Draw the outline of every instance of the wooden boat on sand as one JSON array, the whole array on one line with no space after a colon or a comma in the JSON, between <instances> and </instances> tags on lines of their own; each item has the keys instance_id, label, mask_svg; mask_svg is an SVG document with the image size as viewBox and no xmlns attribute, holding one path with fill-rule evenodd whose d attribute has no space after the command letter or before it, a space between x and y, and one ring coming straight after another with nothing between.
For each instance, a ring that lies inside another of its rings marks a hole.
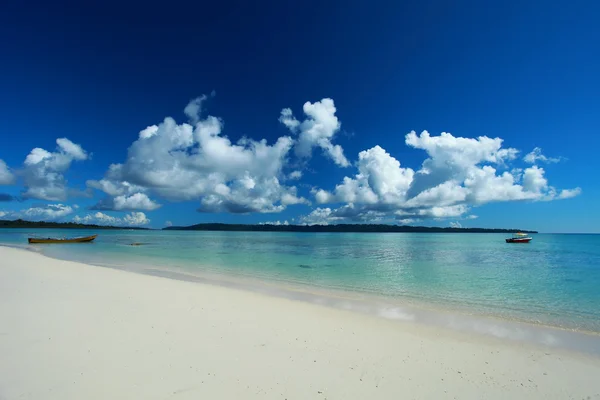
<instances>
[{"instance_id":1,"label":"wooden boat on sand","mask_svg":"<svg viewBox=\"0 0 600 400\"><path fill-rule=\"evenodd\" d=\"M28 238L28 242L31 244L37 243L40 244L45 243L43 244L50 243L82 243L91 242L99 235L93 235L91 236L71 238Z\"/></svg>"}]
</instances>

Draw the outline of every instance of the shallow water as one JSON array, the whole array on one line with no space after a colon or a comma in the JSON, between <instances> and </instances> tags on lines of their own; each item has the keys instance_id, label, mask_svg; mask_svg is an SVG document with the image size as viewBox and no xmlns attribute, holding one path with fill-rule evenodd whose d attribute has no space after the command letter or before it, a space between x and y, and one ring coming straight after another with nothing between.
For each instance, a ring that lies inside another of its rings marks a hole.
<instances>
[{"instance_id":1,"label":"shallow water","mask_svg":"<svg viewBox=\"0 0 600 400\"><path fill-rule=\"evenodd\" d=\"M571 235L537 234L531 244L505 244L503 234L442 234L398 233L372 234L160 231L112 231L0 229L0 243L27 246L26 239L29 235L50 236L81 236L99 232L99 237L91 244L41 245L28 246L52 257L161 274L184 274L188 276L204 276L208 274L223 274L240 280L271 282L310 291L343 293L352 297L370 296L395 304L419 304L506 319L537 323L576 330L600 332L600 235ZM134 242L145 243L140 246L129 246Z\"/></svg>"}]
</instances>

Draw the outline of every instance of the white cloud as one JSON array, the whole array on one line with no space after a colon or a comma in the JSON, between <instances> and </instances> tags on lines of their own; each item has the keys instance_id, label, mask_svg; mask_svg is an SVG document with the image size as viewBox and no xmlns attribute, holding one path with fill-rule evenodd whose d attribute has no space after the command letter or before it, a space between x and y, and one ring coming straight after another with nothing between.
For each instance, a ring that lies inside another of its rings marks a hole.
<instances>
[{"instance_id":1,"label":"white cloud","mask_svg":"<svg viewBox=\"0 0 600 400\"><path fill-rule=\"evenodd\" d=\"M292 159L294 155L304 160L311 157L314 148L319 148L340 167L351 166L341 147L333 142L341 127L333 99L325 98L314 103L306 102L303 107L304 119L297 120L290 108L282 109L279 120L295 135L295 139L284 135L271 143L245 138L233 141L223 134L224 121L214 116L202 117L202 107L207 95L191 100L184 110L189 122L179 124L168 116L161 123L144 128L129 148L126 161L110 166L102 179L87 181L88 188L103 191L107 196L92 208L99 210L151 211L161 206L154 198L175 201L198 200L200 212L259 213L274 213L296 204L310 204L291 183L303 177L302 163ZM406 167L379 145L359 153L355 172L346 176L333 188L313 188L311 192L317 203L323 205L300 219L304 223L373 222L453 218L463 220L477 217L467 213L473 208L490 202L509 201L545 201L571 198L582 193L579 187L561 190L550 185L544 169L534 165L524 169L512 168L511 163L520 152L516 149L503 147L503 139L484 136L473 138L456 137L446 131L434 137L426 131L419 134L413 131L405 135L405 144L412 149L424 150L426 157L420 166ZM65 176L73 161L83 161L90 157L82 147L65 138L58 138L54 152L35 147L25 159L23 169L16 172L24 180L23 198L35 198L61 202L75 191L68 188ZM46 218L62 218L73 206L57 204L8 213ZM125 224L147 223L145 214L139 211L119 219L100 212L79 217ZM532 165L539 162L554 163L563 159L543 156L541 148L537 147L522 159ZM16 176L0 159L0 184L13 184Z\"/></svg>"},{"instance_id":2,"label":"white cloud","mask_svg":"<svg viewBox=\"0 0 600 400\"><path fill-rule=\"evenodd\" d=\"M199 212L229 212L233 213L266 212L280 212L290 204L309 203L306 199L298 196L296 187L283 185L280 180L286 177L283 170L294 141L288 136L281 137L271 145L265 140L256 141L245 137L234 143L222 134L223 122L212 115L201 120L199 113L203 97L192 101L184 110L191 122L178 124L168 116L161 124L148 127L141 132L138 139L130 146L125 163L111 165L103 180L87 182L89 186L103 191L113 199L104 199L96 208L117 209L119 203L127 204L127 209L149 210L156 207L156 203L138 193L148 192L173 201L200 200ZM133 202L131 196L143 201ZM119 201L118 196L128 196Z\"/></svg>"},{"instance_id":3,"label":"white cloud","mask_svg":"<svg viewBox=\"0 0 600 400\"><path fill-rule=\"evenodd\" d=\"M202 109L202 104L207 98L206 94L196 98L190 101L184 109L184 113L193 123L198 122Z\"/></svg>"},{"instance_id":4,"label":"white cloud","mask_svg":"<svg viewBox=\"0 0 600 400\"><path fill-rule=\"evenodd\" d=\"M507 167L508 163L516 158L519 150L502 147L502 139L482 136L475 139L456 137L448 133L443 133L439 136L432 136L426 131L418 135L413 131L406 135L406 144L411 147L425 150L428 156L418 171L401 167L400 162L379 146L360 152L357 164L358 171L354 177L344 177L332 192L317 188L311 191L318 204L346 203L338 209L321 208L314 214L309 214L305 218L310 221L320 218L327 222L332 216L351 221L367 221L372 219L393 217L397 220L459 218L468 213L471 207L491 202L524 200L543 201L573 197L581 193L579 188L560 191L548 184L544 169L535 166L522 170L515 169L511 172L497 170Z\"/></svg>"},{"instance_id":5,"label":"white cloud","mask_svg":"<svg viewBox=\"0 0 600 400\"><path fill-rule=\"evenodd\" d=\"M14 183L15 179L14 175L11 172L5 162L1 159L0 160L0 185L10 185Z\"/></svg>"},{"instance_id":6,"label":"white cloud","mask_svg":"<svg viewBox=\"0 0 600 400\"><path fill-rule=\"evenodd\" d=\"M432 136L425 130L419 136L413 131L405 135L405 141L408 146L426 151L429 157L424 161L420 170L416 173L410 189L407 194L410 199L427 189L435 187L449 180L462 181L471 170L480 164L491 164L502 165L506 162L516 158L518 150L512 148L502 149L503 140L499 138L489 138L485 136L478 137L477 139L471 138L454 137L451 133L442 132L440 136Z\"/></svg>"},{"instance_id":7,"label":"white cloud","mask_svg":"<svg viewBox=\"0 0 600 400\"><path fill-rule=\"evenodd\" d=\"M139 132L139 138L142 139L147 139L155 135L158 131L158 126L156 125L151 125Z\"/></svg>"},{"instance_id":8,"label":"white cloud","mask_svg":"<svg viewBox=\"0 0 600 400\"><path fill-rule=\"evenodd\" d=\"M69 156L73 159L82 161L87 159L88 155L81 146L72 142L66 138L58 138L56 142L60 150L65 154Z\"/></svg>"},{"instance_id":9,"label":"white cloud","mask_svg":"<svg viewBox=\"0 0 600 400\"><path fill-rule=\"evenodd\" d=\"M77 205L67 205L58 203L60 204L54 204L40 205L16 211L10 211L8 212L4 211L0 212L0 217L4 217L12 219L21 219L33 221L50 221L59 220L73 213Z\"/></svg>"},{"instance_id":10,"label":"white cloud","mask_svg":"<svg viewBox=\"0 0 600 400\"><path fill-rule=\"evenodd\" d=\"M35 165L41 162L46 159L48 159L52 157L52 153L40 148L34 148L26 158L24 162L26 166L27 165Z\"/></svg>"},{"instance_id":11,"label":"white cloud","mask_svg":"<svg viewBox=\"0 0 600 400\"><path fill-rule=\"evenodd\" d=\"M300 218L300 223L303 225L329 225L330 223L334 223L343 219L339 217L335 216L333 210L330 208L322 208L318 207L309 214Z\"/></svg>"},{"instance_id":12,"label":"white cloud","mask_svg":"<svg viewBox=\"0 0 600 400\"><path fill-rule=\"evenodd\" d=\"M89 179L86 183L89 187L100 190L104 192L110 196L118 196L131 195L145 191L144 187L132 184L126 181L114 181L106 179L102 179L98 181L90 180ZM115 168L114 164L109 167L109 171Z\"/></svg>"},{"instance_id":13,"label":"white cloud","mask_svg":"<svg viewBox=\"0 0 600 400\"><path fill-rule=\"evenodd\" d=\"M480 205L491 202L502 201L527 200L532 200L541 197L540 193L525 191L522 185L517 184L513 175L506 171L500 175L496 174L496 169L490 166L484 166L480 168L472 168L464 181L464 185L468 192L468 201L473 204Z\"/></svg>"},{"instance_id":14,"label":"white cloud","mask_svg":"<svg viewBox=\"0 0 600 400\"><path fill-rule=\"evenodd\" d=\"M451 133L443 132L438 136L432 136L425 130L418 136L415 131L412 131L405 136L406 144L412 147L425 150L428 154L430 158L426 162L433 165L440 166L444 164L465 168L478 164L482 162L487 162L499 164L507 160L515 159L519 151L512 148L503 149L501 148L503 140L499 138L490 138L486 136L481 136L476 139L470 138L454 137Z\"/></svg>"},{"instance_id":15,"label":"white cloud","mask_svg":"<svg viewBox=\"0 0 600 400\"><path fill-rule=\"evenodd\" d=\"M359 173L353 178L345 177L342 183L337 185L333 194L320 190L316 191L316 199L319 203L342 202L350 203L385 204L394 204L404 198L412 180L414 172L411 168L400 168L400 162L391 156L381 146L376 146L371 149L360 152L357 165Z\"/></svg>"},{"instance_id":16,"label":"white cloud","mask_svg":"<svg viewBox=\"0 0 600 400\"><path fill-rule=\"evenodd\" d=\"M18 219L19 218L30 220L55 220L60 219L72 213L73 213L73 207L67 205L61 204L47 204L49 205L33 207L26 209L20 211L17 215Z\"/></svg>"},{"instance_id":17,"label":"white cloud","mask_svg":"<svg viewBox=\"0 0 600 400\"><path fill-rule=\"evenodd\" d=\"M305 204L310 205L309 201L303 198L296 196L295 190L290 192L282 194L280 201L283 206L298 204Z\"/></svg>"},{"instance_id":18,"label":"white cloud","mask_svg":"<svg viewBox=\"0 0 600 400\"><path fill-rule=\"evenodd\" d=\"M101 212L97 212L92 214L88 214L82 217L78 216L73 217L73 222L85 224L110 225L113 226L141 226L149 224L150 221L143 212L132 212L126 215L122 218L111 216Z\"/></svg>"},{"instance_id":19,"label":"white cloud","mask_svg":"<svg viewBox=\"0 0 600 400\"><path fill-rule=\"evenodd\" d=\"M523 174L522 185L524 190L529 192L536 193L540 193L548 187L548 182L544 175L544 169L540 168L536 166L533 166L524 170Z\"/></svg>"},{"instance_id":20,"label":"white cloud","mask_svg":"<svg viewBox=\"0 0 600 400\"><path fill-rule=\"evenodd\" d=\"M282 221L277 220L275 221L270 221L259 223L259 225L267 225L284 226L288 226L289 224L290 223L286 220Z\"/></svg>"},{"instance_id":21,"label":"white cloud","mask_svg":"<svg viewBox=\"0 0 600 400\"><path fill-rule=\"evenodd\" d=\"M311 191L315 196L315 198L318 204L321 204L335 202L335 197L330 193L324 190L320 189L314 189Z\"/></svg>"},{"instance_id":22,"label":"white cloud","mask_svg":"<svg viewBox=\"0 0 600 400\"><path fill-rule=\"evenodd\" d=\"M353 204L348 204L334 209L327 207L320 207L315 209L309 214L299 218L300 223L304 225L311 225L318 224L323 225L343 223L382 223L389 222L390 218L385 212L374 210L370 210L363 207L357 207Z\"/></svg>"},{"instance_id":23,"label":"white cloud","mask_svg":"<svg viewBox=\"0 0 600 400\"><path fill-rule=\"evenodd\" d=\"M452 217L457 217L461 216L469 210L468 205L462 205L446 206L437 206L429 208L419 209L421 210L414 211L413 215L416 217L425 218L431 218L440 219Z\"/></svg>"},{"instance_id":24,"label":"white cloud","mask_svg":"<svg viewBox=\"0 0 600 400\"><path fill-rule=\"evenodd\" d=\"M581 192L581 188L577 187L578 188L570 189L565 189L561 191L557 198L560 199L566 199L571 198L577 196L582 193Z\"/></svg>"},{"instance_id":25,"label":"white cloud","mask_svg":"<svg viewBox=\"0 0 600 400\"><path fill-rule=\"evenodd\" d=\"M279 212L284 210L289 205L298 204L302 203L309 204L307 200L297 196L295 187L284 188L276 177L268 178L264 178L256 181L248 176L243 176L229 186L222 184L215 186L213 194L203 196L198 211L203 212L209 212L250 213L254 212L265 213Z\"/></svg>"},{"instance_id":26,"label":"white cloud","mask_svg":"<svg viewBox=\"0 0 600 400\"><path fill-rule=\"evenodd\" d=\"M448 206L465 201L468 194L468 190L460 185L458 182L452 180L440 184L432 188L427 189L407 201L405 205L409 207L447 206Z\"/></svg>"},{"instance_id":27,"label":"white cloud","mask_svg":"<svg viewBox=\"0 0 600 400\"><path fill-rule=\"evenodd\" d=\"M462 228L462 224L460 222L456 221L457 222L451 222L449 223L450 227L455 228Z\"/></svg>"},{"instance_id":28,"label":"white cloud","mask_svg":"<svg viewBox=\"0 0 600 400\"><path fill-rule=\"evenodd\" d=\"M332 99L325 98L314 103L306 102L303 107L303 111L307 118L301 122L294 117L291 109L285 108L281 111L280 120L285 126L293 132L299 134L298 140L295 146L295 151L296 155L302 158L309 158L312 154L313 147L319 147L339 166L346 167L350 165L343 153L342 147L331 142L335 135L340 129L341 125L336 115L336 108Z\"/></svg>"},{"instance_id":29,"label":"white cloud","mask_svg":"<svg viewBox=\"0 0 600 400\"><path fill-rule=\"evenodd\" d=\"M540 147L536 147L522 159L528 163L534 164L538 161L548 163L557 163L559 162L564 158L560 157L548 157L542 154L542 150Z\"/></svg>"},{"instance_id":30,"label":"white cloud","mask_svg":"<svg viewBox=\"0 0 600 400\"><path fill-rule=\"evenodd\" d=\"M284 108L281 112L279 120L282 123L289 129L293 131L297 129L300 124L300 123L293 115L293 111L289 108Z\"/></svg>"},{"instance_id":31,"label":"white cloud","mask_svg":"<svg viewBox=\"0 0 600 400\"><path fill-rule=\"evenodd\" d=\"M114 197L108 197L102 200L91 209L100 210L106 210L125 211L138 210L151 211L161 207L161 205L153 201L144 193L135 193L131 195L122 195Z\"/></svg>"},{"instance_id":32,"label":"white cloud","mask_svg":"<svg viewBox=\"0 0 600 400\"><path fill-rule=\"evenodd\" d=\"M88 154L78 145L65 138L56 139L57 147L57 152L49 152L41 148L34 148L26 158L24 162L24 167L22 173L25 186L23 197L54 201L66 200L68 192L67 183L64 174L69 168L73 160L81 161L88 158Z\"/></svg>"},{"instance_id":33,"label":"white cloud","mask_svg":"<svg viewBox=\"0 0 600 400\"><path fill-rule=\"evenodd\" d=\"M123 218L123 219L126 225L135 226L139 226L146 225L150 223L150 221L143 212L132 212L128 214Z\"/></svg>"},{"instance_id":34,"label":"white cloud","mask_svg":"<svg viewBox=\"0 0 600 400\"><path fill-rule=\"evenodd\" d=\"M294 171L292 171L288 176L289 179L291 179L295 180L300 179L303 175L302 171L296 170Z\"/></svg>"},{"instance_id":35,"label":"white cloud","mask_svg":"<svg viewBox=\"0 0 600 400\"><path fill-rule=\"evenodd\" d=\"M170 227L174 225L173 224L170 220L166 220L168 221L165 221L165 225L166 227Z\"/></svg>"}]
</instances>

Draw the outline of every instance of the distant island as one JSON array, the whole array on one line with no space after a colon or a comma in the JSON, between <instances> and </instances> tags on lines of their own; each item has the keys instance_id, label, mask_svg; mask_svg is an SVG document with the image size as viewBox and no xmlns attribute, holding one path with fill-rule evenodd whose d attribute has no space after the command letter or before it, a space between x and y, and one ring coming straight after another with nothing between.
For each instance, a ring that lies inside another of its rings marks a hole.
<instances>
[{"instance_id":1,"label":"distant island","mask_svg":"<svg viewBox=\"0 0 600 400\"><path fill-rule=\"evenodd\" d=\"M189 226L176 226L166 227L161 230L182 230L211 231L286 232L309 232L316 233L320 232L341 233L345 232L352 233L413 233L417 232L428 233L511 233L515 232L532 233L538 233L537 231L518 229L497 229L475 228L441 227L434 227L380 224L348 224L326 225L283 225L261 224L235 224L213 223L202 223ZM15 220L0 220L0 228L47 228L70 229L100 229L127 230L131 229L138 230L151 230L150 228L136 227L110 226L69 222L26 221L21 219Z\"/></svg>"},{"instance_id":2,"label":"distant island","mask_svg":"<svg viewBox=\"0 0 600 400\"><path fill-rule=\"evenodd\" d=\"M184 227L178 226L174 226L163 228L163 230L185 230L208 231L241 231L274 232L337 232L360 233L409 233L413 232L434 233L511 233L515 232L532 233L539 233L536 231L517 229L496 229L474 228L442 227L433 227L398 225L374 224L348 224L326 225L299 225L245 224L203 223Z\"/></svg>"},{"instance_id":3,"label":"distant island","mask_svg":"<svg viewBox=\"0 0 600 400\"><path fill-rule=\"evenodd\" d=\"M127 229L144 230L148 230L148 228L134 227L127 227L109 226L90 224L85 224L70 222L56 222L34 221L27 221L20 219L15 220L0 220L0 228L49 228L72 229L113 229L122 230Z\"/></svg>"}]
</instances>

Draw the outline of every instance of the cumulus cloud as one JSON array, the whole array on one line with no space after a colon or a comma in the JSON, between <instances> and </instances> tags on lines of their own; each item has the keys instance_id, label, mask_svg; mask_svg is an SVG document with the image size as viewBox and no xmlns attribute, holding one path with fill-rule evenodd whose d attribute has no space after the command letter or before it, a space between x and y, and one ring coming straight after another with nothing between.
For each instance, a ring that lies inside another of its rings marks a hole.
<instances>
[{"instance_id":1,"label":"cumulus cloud","mask_svg":"<svg viewBox=\"0 0 600 400\"><path fill-rule=\"evenodd\" d=\"M9 169L5 162L1 159L0 160L0 185L10 185L14 183L15 179L14 175Z\"/></svg>"},{"instance_id":2,"label":"cumulus cloud","mask_svg":"<svg viewBox=\"0 0 600 400\"><path fill-rule=\"evenodd\" d=\"M25 218L30 219L38 218L42 220L54 220L62 218L72 213L73 213L73 208L70 206L62 204L49 204L45 206L34 207L24 210L21 213Z\"/></svg>"},{"instance_id":3,"label":"cumulus cloud","mask_svg":"<svg viewBox=\"0 0 600 400\"><path fill-rule=\"evenodd\" d=\"M331 191L315 188L312 192L318 204L346 203L338 209L320 208L305 217L307 223L319 220L327 222L344 220L357 221L374 221L392 217L399 221L426 219L462 218L473 207L491 202L524 200L545 201L573 197L581 193L579 188L559 191L548 183L544 169L534 165L523 170L501 171L517 157L518 149L502 147L502 139L483 136L476 138L460 138L447 133L432 137L426 130L419 135L412 131L405 136L405 143L410 147L423 150L429 155L418 170L402 167L400 162L379 146L360 152L356 166L359 171L352 177L347 176ZM471 215L464 218L477 218Z\"/></svg>"},{"instance_id":4,"label":"cumulus cloud","mask_svg":"<svg viewBox=\"0 0 600 400\"><path fill-rule=\"evenodd\" d=\"M108 197L102 200L90 209L99 210L105 210L126 211L137 210L152 211L162 206L152 200L144 193L135 193L131 195L122 195L114 197Z\"/></svg>"},{"instance_id":5,"label":"cumulus cloud","mask_svg":"<svg viewBox=\"0 0 600 400\"><path fill-rule=\"evenodd\" d=\"M287 128L294 132L296 131L300 124L300 123L293 115L293 111L289 108L285 108L281 110L279 121L284 124Z\"/></svg>"},{"instance_id":6,"label":"cumulus cloud","mask_svg":"<svg viewBox=\"0 0 600 400\"><path fill-rule=\"evenodd\" d=\"M408 225L418 221L412 218L405 218L403 219L399 219L398 222L399 224Z\"/></svg>"},{"instance_id":7,"label":"cumulus cloud","mask_svg":"<svg viewBox=\"0 0 600 400\"><path fill-rule=\"evenodd\" d=\"M385 212L367 209L353 204L348 204L334 209L327 207L318 207L308 214L299 218L299 222L304 225L325 225L341 223L382 223L389 222L390 216Z\"/></svg>"},{"instance_id":8,"label":"cumulus cloud","mask_svg":"<svg viewBox=\"0 0 600 400\"><path fill-rule=\"evenodd\" d=\"M25 159L22 172L25 188L23 194L23 198L32 198L53 201L61 201L66 199L68 193L67 182L64 175L74 160L79 161L85 160L89 157L86 151L80 145L76 144L65 138L60 138L56 140L57 148L55 152L50 152L41 148L34 148Z\"/></svg>"},{"instance_id":9,"label":"cumulus cloud","mask_svg":"<svg viewBox=\"0 0 600 400\"><path fill-rule=\"evenodd\" d=\"M343 218L335 215L335 211L330 208L324 208L318 207L311 212L307 215L300 218L300 223L303 225L328 225L339 221L343 219Z\"/></svg>"},{"instance_id":10,"label":"cumulus cloud","mask_svg":"<svg viewBox=\"0 0 600 400\"><path fill-rule=\"evenodd\" d=\"M455 228L462 228L462 224L460 222L456 221L455 222L451 222L449 223L450 227Z\"/></svg>"},{"instance_id":11,"label":"cumulus cloud","mask_svg":"<svg viewBox=\"0 0 600 400\"><path fill-rule=\"evenodd\" d=\"M73 217L73 222L85 224L110 225L111 226L142 226L150 223L150 219L142 212L132 212L121 218L119 217L114 217L101 212L97 212L92 214L88 214L82 217L78 216Z\"/></svg>"},{"instance_id":12,"label":"cumulus cloud","mask_svg":"<svg viewBox=\"0 0 600 400\"><path fill-rule=\"evenodd\" d=\"M60 204L54 204L40 205L17 211L11 211L9 212L3 211L1 217L13 219L20 219L38 221L52 221L59 220L73 213L76 206L71 206L58 203Z\"/></svg>"},{"instance_id":13,"label":"cumulus cloud","mask_svg":"<svg viewBox=\"0 0 600 400\"><path fill-rule=\"evenodd\" d=\"M542 149L539 147L535 147L531 152L526 155L523 159L526 163L534 164L538 162L551 163L557 163L564 159L561 157L548 157L542 154Z\"/></svg>"},{"instance_id":14,"label":"cumulus cloud","mask_svg":"<svg viewBox=\"0 0 600 400\"><path fill-rule=\"evenodd\" d=\"M571 198L577 196L582 193L581 192L581 188L577 187L578 188L570 189L565 189L561 191L557 198L560 199L566 199Z\"/></svg>"},{"instance_id":15,"label":"cumulus cloud","mask_svg":"<svg viewBox=\"0 0 600 400\"><path fill-rule=\"evenodd\" d=\"M207 98L206 94L191 100L187 105L184 110L184 114L189 118L191 122L198 122L202 109L202 104Z\"/></svg>"},{"instance_id":16,"label":"cumulus cloud","mask_svg":"<svg viewBox=\"0 0 600 400\"><path fill-rule=\"evenodd\" d=\"M202 111L202 106L204 102L208 99L208 95L203 95L191 100L187 105L184 110L184 114L189 118L192 123L198 122ZM214 97L217 93L213 90L210 94L210 97Z\"/></svg>"},{"instance_id":17,"label":"cumulus cloud","mask_svg":"<svg viewBox=\"0 0 600 400\"><path fill-rule=\"evenodd\" d=\"M256 180L247 175L242 177L228 186L223 184L215 188L215 193L206 195L202 199L198 211L213 213L219 212L240 213L269 213L282 211L289 205L300 204L302 203L309 204L308 200L297 196L295 187L284 188L276 177L266 178Z\"/></svg>"},{"instance_id":18,"label":"cumulus cloud","mask_svg":"<svg viewBox=\"0 0 600 400\"><path fill-rule=\"evenodd\" d=\"M279 120L291 131L298 134L298 140L295 146L295 152L298 157L307 158L311 156L314 147L319 147L339 166L346 167L350 165L343 153L343 148L339 145L335 145L331 142L335 135L340 129L341 125L336 115L336 109L333 99L325 98L314 103L306 102L303 107L303 111L306 116L305 120L301 122L294 117L291 108L284 108L281 112Z\"/></svg>"},{"instance_id":19,"label":"cumulus cloud","mask_svg":"<svg viewBox=\"0 0 600 400\"><path fill-rule=\"evenodd\" d=\"M539 194L548 187L548 182L544 175L544 169L540 168L536 166L526 169L523 174L522 185L524 190L532 193Z\"/></svg>"},{"instance_id":20,"label":"cumulus cloud","mask_svg":"<svg viewBox=\"0 0 600 400\"><path fill-rule=\"evenodd\" d=\"M490 166L484 166L480 168L473 168L468 174L464 182L464 186L468 192L467 200L472 204L480 205L491 202L523 200L532 200L541 199L542 195L537 186L537 185L546 180L543 176L544 171L534 171L526 170L524 175L528 177L526 187L518 184L519 176L516 177L510 173L506 171L499 175L496 169Z\"/></svg>"},{"instance_id":21,"label":"cumulus cloud","mask_svg":"<svg viewBox=\"0 0 600 400\"><path fill-rule=\"evenodd\" d=\"M294 170L296 171L292 171L288 176L289 179L291 179L295 180L300 179L303 175L302 171L298 170Z\"/></svg>"},{"instance_id":22,"label":"cumulus cloud","mask_svg":"<svg viewBox=\"0 0 600 400\"><path fill-rule=\"evenodd\" d=\"M371 149L360 152L357 165L359 173L353 178L345 177L342 183L336 186L334 193L330 193L323 190L317 190L315 196L318 203L344 202L348 203L385 204L392 204L404 198L413 178L414 172L411 168L401 168L399 162L378 145Z\"/></svg>"},{"instance_id":23,"label":"cumulus cloud","mask_svg":"<svg viewBox=\"0 0 600 400\"><path fill-rule=\"evenodd\" d=\"M132 213L126 215L123 219L126 225L135 226L137 226L146 225L150 223L150 221L143 212L130 212Z\"/></svg>"},{"instance_id":24,"label":"cumulus cloud","mask_svg":"<svg viewBox=\"0 0 600 400\"><path fill-rule=\"evenodd\" d=\"M278 220L274 221L270 221L264 222L259 223L259 225L267 225L284 226L288 226L289 224L290 223L286 220L282 221Z\"/></svg>"},{"instance_id":25,"label":"cumulus cloud","mask_svg":"<svg viewBox=\"0 0 600 400\"><path fill-rule=\"evenodd\" d=\"M104 178L98 181L89 181L87 186L103 191L110 197L97 205L97 209L135 209L150 210L159 206L145 192L157 195L171 201L200 200L199 212L259 213L280 212L289 205L309 202L298 195L296 187L283 185L280 180L285 179L284 168L288 154L294 142L289 136L281 137L270 145L265 139L258 141L243 137L235 143L222 134L223 121L213 115L202 119L200 113L202 102L205 96L192 101L184 110L190 122L179 124L171 117L166 117L162 123L148 127L141 131L138 138L129 148L127 158L124 163L111 165Z\"/></svg>"},{"instance_id":26,"label":"cumulus cloud","mask_svg":"<svg viewBox=\"0 0 600 400\"><path fill-rule=\"evenodd\" d=\"M60 151L67 155L73 159L82 161L88 159L88 154L83 150L81 146L72 142L66 138L58 138L56 142Z\"/></svg>"},{"instance_id":27,"label":"cumulus cloud","mask_svg":"<svg viewBox=\"0 0 600 400\"><path fill-rule=\"evenodd\" d=\"M477 165L484 163L502 165L507 161L515 159L519 151L513 148L502 149L503 140L499 138L490 138L483 136L476 138L469 138L455 137L451 134L444 132L439 136L432 136L425 130L419 136L413 131L405 135L405 142L408 146L426 151L429 157L424 161L421 168L415 175L407 194L410 199L423 191L437 186L442 183L452 180L462 181L469 171Z\"/></svg>"},{"instance_id":28,"label":"cumulus cloud","mask_svg":"<svg viewBox=\"0 0 600 400\"><path fill-rule=\"evenodd\" d=\"M102 191L111 196L133 195L133 194L145 191L144 187L132 184L126 181L115 181L106 179L102 179L98 181L88 180L86 184L90 187ZM114 164L109 167L108 175L110 176L112 171L120 169L119 165Z\"/></svg>"},{"instance_id":29,"label":"cumulus cloud","mask_svg":"<svg viewBox=\"0 0 600 400\"><path fill-rule=\"evenodd\" d=\"M73 213L76 207L75 205L71 206L58 203L60 204L54 204L40 205L21 210L20 211L4 212L4 217L15 219L20 219L38 221L52 221L59 220Z\"/></svg>"},{"instance_id":30,"label":"cumulus cloud","mask_svg":"<svg viewBox=\"0 0 600 400\"><path fill-rule=\"evenodd\" d=\"M104 192L106 196L91 208L96 210L151 211L161 206L154 198L173 201L198 200L198 211L214 213L276 213L296 204L310 204L291 183L303 177L303 171L289 159L294 155L302 159L310 158L315 148L320 149L340 167L350 166L342 148L333 142L341 127L333 100L326 98L303 106L304 119L297 119L289 107L282 110L279 119L296 137L283 136L271 143L244 137L234 142L223 134L223 120L213 116L202 117L202 107L207 97L202 96L191 101L183 110L188 122L178 123L171 117L143 129L129 148L125 162L111 165L102 179L87 181L88 188ZM310 191L318 204L323 205L302 218L301 223L365 222L398 221L453 218L460 219L469 218L470 209L490 202L509 201L546 201L574 197L581 193L581 188L559 190L549 184L545 170L535 162L555 162L555 159L544 156L538 147L523 158L534 165L524 169L508 168L520 152L516 149L503 146L503 139L484 136L473 138L458 137L446 132L436 136L424 131L419 134L413 131L405 135L405 144L410 148L423 151L425 155L423 163L415 168L403 165L380 145L359 152L355 173L346 176L333 188L314 188ZM23 175L26 188L23 196L51 200L66 199L68 191L64 174L73 161L81 161L89 157L85 150L67 139L57 139L57 150L52 152L36 147L25 159ZM0 161L0 183L15 179L4 163ZM81 218L105 215L99 219L115 218L101 212Z\"/></svg>"}]
</instances>

